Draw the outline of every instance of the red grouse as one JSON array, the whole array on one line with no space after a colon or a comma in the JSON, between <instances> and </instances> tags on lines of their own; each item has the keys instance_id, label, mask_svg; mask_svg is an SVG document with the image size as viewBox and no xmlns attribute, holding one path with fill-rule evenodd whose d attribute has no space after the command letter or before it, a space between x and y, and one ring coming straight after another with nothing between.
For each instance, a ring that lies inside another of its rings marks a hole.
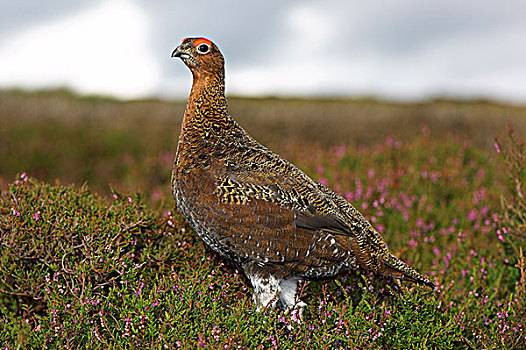
<instances>
[{"instance_id":1,"label":"red grouse","mask_svg":"<svg viewBox=\"0 0 526 350\"><path fill-rule=\"evenodd\" d=\"M254 288L253 298L258 308L280 305L285 310L296 309L295 317L300 317L304 303L295 299L298 279L335 277L341 270L361 268L385 275L434 287L433 283L390 253L382 237L360 213L348 202L328 188L311 179L296 167L260 144L244 131L228 113L225 89L224 59L217 46L206 38L185 38L173 52L171 57L179 57L193 73L193 84L184 116L172 176L172 190L179 210L204 242L223 257L233 260L245 273Z\"/></svg>"}]
</instances>

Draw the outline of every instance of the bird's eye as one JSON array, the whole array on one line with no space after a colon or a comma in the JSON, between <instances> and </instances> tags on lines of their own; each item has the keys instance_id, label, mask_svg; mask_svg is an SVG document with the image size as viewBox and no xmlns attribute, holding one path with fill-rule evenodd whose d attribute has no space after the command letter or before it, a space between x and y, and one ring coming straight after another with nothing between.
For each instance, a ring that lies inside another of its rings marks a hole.
<instances>
[{"instance_id":1,"label":"bird's eye","mask_svg":"<svg viewBox=\"0 0 526 350\"><path fill-rule=\"evenodd\" d=\"M210 50L210 46L204 43L203 43L198 46L197 47L197 52L201 54L207 54Z\"/></svg>"}]
</instances>

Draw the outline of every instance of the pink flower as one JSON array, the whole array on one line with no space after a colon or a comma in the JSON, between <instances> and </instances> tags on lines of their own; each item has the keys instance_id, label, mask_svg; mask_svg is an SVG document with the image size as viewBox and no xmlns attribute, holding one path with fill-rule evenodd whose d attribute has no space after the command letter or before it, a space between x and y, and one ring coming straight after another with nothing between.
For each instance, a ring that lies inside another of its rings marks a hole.
<instances>
[{"instance_id":1,"label":"pink flower","mask_svg":"<svg viewBox=\"0 0 526 350\"><path fill-rule=\"evenodd\" d=\"M497 141L494 142L494 146L495 148L497 153L500 153L501 152L500 147Z\"/></svg>"},{"instance_id":2,"label":"pink flower","mask_svg":"<svg viewBox=\"0 0 526 350\"><path fill-rule=\"evenodd\" d=\"M471 221L475 221L477 217L477 210L475 209L473 209L468 213L467 218Z\"/></svg>"},{"instance_id":3,"label":"pink flower","mask_svg":"<svg viewBox=\"0 0 526 350\"><path fill-rule=\"evenodd\" d=\"M438 179L439 177L440 179L440 173L436 172L432 172L430 175L430 178L433 183L437 183Z\"/></svg>"},{"instance_id":4,"label":"pink flower","mask_svg":"<svg viewBox=\"0 0 526 350\"><path fill-rule=\"evenodd\" d=\"M344 156L346 149L344 146L340 146L335 148L334 152L337 158L342 158Z\"/></svg>"}]
</instances>

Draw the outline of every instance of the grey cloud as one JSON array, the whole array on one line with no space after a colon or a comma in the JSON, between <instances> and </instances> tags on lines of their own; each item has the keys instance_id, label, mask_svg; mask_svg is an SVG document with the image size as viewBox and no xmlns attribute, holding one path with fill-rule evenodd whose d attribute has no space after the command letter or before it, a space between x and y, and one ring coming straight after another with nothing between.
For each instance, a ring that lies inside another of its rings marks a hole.
<instances>
[{"instance_id":1,"label":"grey cloud","mask_svg":"<svg viewBox=\"0 0 526 350\"><path fill-rule=\"evenodd\" d=\"M164 0L153 2L145 0L135 0L152 18L152 46L157 57L169 57L169 51L179 44L181 39L188 36L205 36L216 42L227 57L227 67L241 68L268 62L275 53L275 48L278 43L285 24L284 14L293 6L302 0L286 1L264 1L252 2L231 0L219 1L168 1ZM169 79L174 79L189 75L185 67L179 64L167 64L162 65L163 75Z\"/></svg>"},{"instance_id":2,"label":"grey cloud","mask_svg":"<svg viewBox=\"0 0 526 350\"><path fill-rule=\"evenodd\" d=\"M201 35L206 36L218 43L223 51L228 52L229 62L234 65L243 65L264 62L279 38L283 23L282 13L299 1L275 1L253 2L229 0L217 2L203 1L161 1L151 2L144 0L137 0L136 3L140 4L150 15L153 20L153 26L155 46L159 52L178 44L183 37ZM283 4L280 6L272 6L276 4Z\"/></svg>"},{"instance_id":3,"label":"grey cloud","mask_svg":"<svg viewBox=\"0 0 526 350\"><path fill-rule=\"evenodd\" d=\"M418 91L425 93L436 91L472 91L475 95L479 86L484 86L484 91L513 90L518 97L523 89L526 100L526 89L517 87L518 76L526 76L526 47L523 43L526 35L526 2L514 0L504 2L472 0L458 1L451 0L435 1L403 0L388 1L298 0L238 1L129 0L140 6L149 19L150 27L148 46L161 70L163 79L158 89L165 96L186 94L189 88L190 73L183 65L170 59L170 53L183 37L199 35L207 36L218 44L227 58L228 77L238 94L246 84L263 82L268 86L260 91L279 93L286 91L291 94L306 91L305 86L291 80L301 76L303 71L317 79L309 93L325 94L374 93L418 95ZM34 24L67 16L94 4L87 0L60 1L54 0L43 2L28 0L10 2L0 13L0 42Z\"/></svg>"},{"instance_id":4,"label":"grey cloud","mask_svg":"<svg viewBox=\"0 0 526 350\"><path fill-rule=\"evenodd\" d=\"M462 38L470 38L483 37L507 27L516 23L524 24L524 13L526 13L526 2L513 1L509 2L476 1L472 0L460 1L447 0L430 2L426 1L408 0L392 1L388 2L376 0L367 2L357 1L319 1L314 3L322 13L326 12L334 25L338 27L338 39L364 51L369 51L387 55L405 55L420 51L444 41Z\"/></svg>"},{"instance_id":5,"label":"grey cloud","mask_svg":"<svg viewBox=\"0 0 526 350\"><path fill-rule=\"evenodd\" d=\"M19 0L17 1L9 1L8 5L3 4L0 13L0 44L14 34L22 30L29 28L35 24L39 24L43 22L61 18L73 14L86 7L96 5L103 0L92 1L94 0L48 0L44 1L26 0Z\"/></svg>"}]
</instances>

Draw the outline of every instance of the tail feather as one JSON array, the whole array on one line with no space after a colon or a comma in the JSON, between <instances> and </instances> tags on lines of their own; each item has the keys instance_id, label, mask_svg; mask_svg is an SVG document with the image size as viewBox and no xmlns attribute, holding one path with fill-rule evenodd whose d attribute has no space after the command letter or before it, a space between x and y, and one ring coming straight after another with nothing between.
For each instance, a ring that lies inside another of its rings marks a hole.
<instances>
[{"instance_id":1,"label":"tail feather","mask_svg":"<svg viewBox=\"0 0 526 350\"><path fill-rule=\"evenodd\" d=\"M431 282L428 278L422 275L399 259L393 256L391 256L396 262L396 266L389 262L383 259L384 267L384 271L380 272L384 275L390 276L396 278L419 284L422 284L434 288L435 284Z\"/></svg>"},{"instance_id":2,"label":"tail feather","mask_svg":"<svg viewBox=\"0 0 526 350\"><path fill-rule=\"evenodd\" d=\"M370 242L356 238L351 238L349 242L350 247L353 252L358 264L363 268L379 274L419 284L422 284L434 288L435 284L431 282L428 278L422 275L395 256L390 253L384 242L383 245L375 245Z\"/></svg>"}]
</instances>

